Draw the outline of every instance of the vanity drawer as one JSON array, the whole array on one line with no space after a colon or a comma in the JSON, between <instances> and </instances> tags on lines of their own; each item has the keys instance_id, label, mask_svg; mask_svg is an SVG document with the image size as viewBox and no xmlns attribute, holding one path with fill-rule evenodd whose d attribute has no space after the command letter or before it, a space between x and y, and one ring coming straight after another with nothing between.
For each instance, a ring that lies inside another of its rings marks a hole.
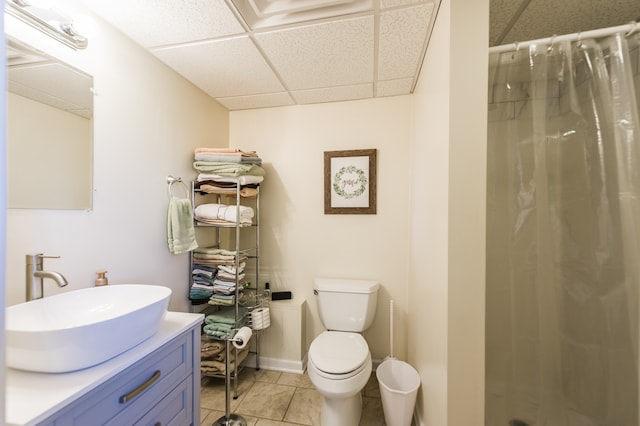
<instances>
[{"instance_id":1,"label":"vanity drawer","mask_svg":"<svg viewBox=\"0 0 640 426\"><path fill-rule=\"evenodd\" d=\"M189 376L165 397L141 419L134 426L154 426L158 425L167 426L181 426L193 424L193 406L192 402L193 394L193 376Z\"/></svg>"},{"instance_id":2,"label":"vanity drawer","mask_svg":"<svg viewBox=\"0 0 640 426\"><path fill-rule=\"evenodd\" d=\"M180 383L184 383L186 378L192 375L193 367L193 333L189 332L182 335L164 345L84 396L61 413L55 416L52 423L44 422L50 424L97 425L131 425L141 418ZM66 422L71 418L73 419L71 423ZM67 421L58 422L63 419Z\"/></svg>"}]
</instances>

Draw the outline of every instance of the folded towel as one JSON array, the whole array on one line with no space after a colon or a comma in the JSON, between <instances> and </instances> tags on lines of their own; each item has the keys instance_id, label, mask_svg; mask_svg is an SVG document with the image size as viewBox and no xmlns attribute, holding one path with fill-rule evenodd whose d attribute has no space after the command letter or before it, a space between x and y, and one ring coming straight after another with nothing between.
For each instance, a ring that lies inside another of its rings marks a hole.
<instances>
[{"instance_id":1,"label":"folded towel","mask_svg":"<svg viewBox=\"0 0 640 426\"><path fill-rule=\"evenodd\" d=\"M226 362L217 361L213 360L201 360L201 371L204 373L214 374L215 373L221 374L226 372ZM237 360L231 361L229 363L230 370L231 372L235 371L236 364L242 363L247 356L249 352L249 348L248 347L238 352L237 356Z\"/></svg>"},{"instance_id":2,"label":"folded towel","mask_svg":"<svg viewBox=\"0 0 640 426\"><path fill-rule=\"evenodd\" d=\"M198 187L201 192L212 194L229 195L234 196L237 192L235 185L229 188L218 185L203 184ZM241 186L240 191L240 196L244 198L252 198L257 196L259 191L257 187ZM205 181L208 182L213 182L211 181Z\"/></svg>"},{"instance_id":3,"label":"folded towel","mask_svg":"<svg viewBox=\"0 0 640 426\"><path fill-rule=\"evenodd\" d=\"M231 324L213 323L210 324L208 324L203 327L203 331L208 334L214 334L217 332L221 332L227 334L232 334L230 333L233 327Z\"/></svg>"},{"instance_id":4,"label":"folded towel","mask_svg":"<svg viewBox=\"0 0 640 426\"><path fill-rule=\"evenodd\" d=\"M197 220L205 222L212 220L218 220L235 223L246 224L251 224L254 216L254 210L250 207L246 206L226 205L222 204L206 203L197 206L195 210L195 216Z\"/></svg>"},{"instance_id":5,"label":"folded towel","mask_svg":"<svg viewBox=\"0 0 640 426\"><path fill-rule=\"evenodd\" d=\"M263 176L244 175L233 177L225 176L213 173L200 173L196 179L200 182L211 180L218 182L236 183L241 185L258 184L264 180Z\"/></svg>"},{"instance_id":6,"label":"folded towel","mask_svg":"<svg viewBox=\"0 0 640 426\"><path fill-rule=\"evenodd\" d=\"M265 175L265 170L260 166L253 164L229 163L217 162L195 161L192 166L199 172L216 174L228 177L236 177L244 175L263 176Z\"/></svg>"},{"instance_id":7,"label":"folded towel","mask_svg":"<svg viewBox=\"0 0 640 426\"><path fill-rule=\"evenodd\" d=\"M233 257L236 255L236 251L229 250L217 248L215 247L199 247L194 250L196 253L200 253L214 255L228 256Z\"/></svg>"},{"instance_id":8,"label":"folded towel","mask_svg":"<svg viewBox=\"0 0 640 426\"><path fill-rule=\"evenodd\" d=\"M233 306L235 303L235 295L227 295L229 296L223 295L213 294L210 298L207 303L210 305L219 306Z\"/></svg>"},{"instance_id":9,"label":"folded towel","mask_svg":"<svg viewBox=\"0 0 640 426\"><path fill-rule=\"evenodd\" d=\"M218 267L218 271L229 274L234 274L237 272L242 272L246 266L246 262L240 262L238 266L238 270L236 272L236 268L235 265L222 265Z\"/></svg>"},{"instance_id":10,"label":"folded towel","mask_svg":"<svg viewBox=\"0 0 640 426\"><path fill-rule=\"evenodd\" d=\"M259 157L255 156L254 157L244 156L240 154L223 154L219 153L215 154L204 153L200 153L195 155L194 160L200 162L218 162L231 163L252 164L261 165L262 161Z\"/></svg>"},{"instance_id":11,"label":"folded towel","mask_svg":"<svg viewBox=\"0 0 640 426\"><path fill-rule=\"evenodd\" d=\"M194 155L203 154L207 154L230 155L230 156L239 155L249 157L256 157L258 156L256 151L249 150L245 150L234 148L217 148L203 147L199 147L194 150Z\"/></svg>"},{"instance_id":12,"label":"folded towel","mask_svg":"<svg viewBox=\"0 0 640 426\"><path fill-rule=\"evenodd\" d=\"M224 353L225 349L225 343L218 341L214 341L210 339L205 335L201 335L201 358L211 357L215 356L219 354Z\"/></svg>"},{"instance_id":13,"label":"folded towel","mask_svg":"<svg viewBox=\"0 0 640 426\"><path fill-rule=\"evenodd\" d=\"M204 320L205 324L219 323L228 324L235 324L235 309L221 309L214 313L207 315ZM238 313L239 319L243 318L247 310L241 308Z\"/></svg>"},{"instance_id":14,"label":"folded towel","mask_svg":"<svg viewBox=\"0 0 640 426\"><path fill-rule=\"evenodd\" d=\"M179 254L187 252L197 248L193 223L193 213L190 199L180 199L172 196L169 201L167 220L167 239L169 251L173 254Z\"/></svg>"}]
</instances>

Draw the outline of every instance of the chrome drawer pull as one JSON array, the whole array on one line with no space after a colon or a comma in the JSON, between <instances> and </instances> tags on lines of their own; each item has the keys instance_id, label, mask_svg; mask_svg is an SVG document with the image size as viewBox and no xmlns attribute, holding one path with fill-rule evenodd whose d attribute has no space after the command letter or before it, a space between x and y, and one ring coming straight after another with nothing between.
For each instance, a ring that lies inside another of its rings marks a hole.
<instances>
[{"instance_id":1,"label":"chrome drawer pull","mask_svg":"<svg viewBox=\"0 0 640 426\"><path fill-rule=\"evenodd\" d=\"M125 403L129 402L159 379L161 375L161 370L156 370L152 376L138 387L132 391L120 397L119 400L120 403Z\"/></svg>"}]
</instances>

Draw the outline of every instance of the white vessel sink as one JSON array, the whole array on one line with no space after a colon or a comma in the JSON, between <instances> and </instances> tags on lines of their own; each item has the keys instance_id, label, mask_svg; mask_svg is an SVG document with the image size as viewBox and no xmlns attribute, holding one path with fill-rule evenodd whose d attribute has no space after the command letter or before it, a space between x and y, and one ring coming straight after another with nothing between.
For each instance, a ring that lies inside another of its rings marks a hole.
<instances>
[{"instance_id":1,"label":"white vessel sink","mask_svg":"<svg viewBox=\"0 0 640 426\"><path fill-rule=\"evenodd\" d=\"M132 284L123 284L81 289L15 305L6 308L6 362L8 367L30 371L54 373L68 372L86 368L98 364L124 352L156 333L167 311L171 290L163 286Z\"/></svg>"}]
</instances>

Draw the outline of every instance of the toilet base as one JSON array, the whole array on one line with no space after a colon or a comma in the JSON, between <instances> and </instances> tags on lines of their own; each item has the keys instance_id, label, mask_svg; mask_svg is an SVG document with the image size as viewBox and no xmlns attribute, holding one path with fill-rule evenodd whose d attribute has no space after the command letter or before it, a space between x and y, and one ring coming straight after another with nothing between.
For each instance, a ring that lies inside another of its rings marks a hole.
<instances>
[{"instance_id":1,"label":"toilet base","mask_svg":"<svg viewBox=\"0 0 640 426\"><path fill-rule=\"evenodd\" d=\"M321 410L321 426L358 426L359 424L362 410L362 398L359 391L356 395L346 398L332 399L324 397Z\"/></svg>"}]
</instances>

